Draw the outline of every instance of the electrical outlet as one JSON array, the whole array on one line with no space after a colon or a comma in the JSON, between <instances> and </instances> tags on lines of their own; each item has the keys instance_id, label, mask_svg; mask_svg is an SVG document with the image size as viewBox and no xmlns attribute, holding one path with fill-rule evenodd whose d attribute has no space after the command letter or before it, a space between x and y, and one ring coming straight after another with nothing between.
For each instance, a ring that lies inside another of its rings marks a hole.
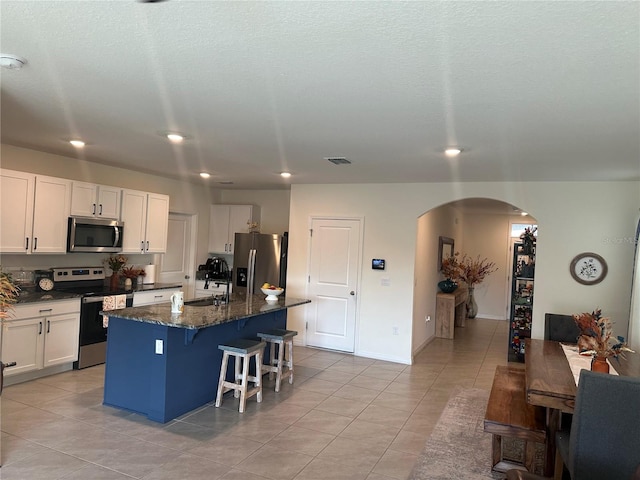
<instances>
[{"instance_id":1,"label":"electrical outlet","mask_svg":"<svg viewBox=\"0 0 640 480\"><path fill-rule=\"evenodd\" d=\"M155 353L159 355L162 355L163 353L163 340L159 339L156 339L155 342Z\"/></svg>"},{"instance_id":2,"label":"electrical outlet","mask_svg":"<svg viewBox=\"0 0 640 480\"><path fill-rule=\"evenodd\" d=\"M425 322L427 323L431 321L431 316L429 315L428 314L425 318Z\"/></svg>"},{"instance_id":3,"label":"electrical outlet","mask_svg":"<svg viewBox=\"0 0 640 480\"><path fill-rule=\"evenodd\" d=\"M392 331L393 335L398 335L399 333L398 328L397 326L393 326Z\"/></svg>"}]
</instances>

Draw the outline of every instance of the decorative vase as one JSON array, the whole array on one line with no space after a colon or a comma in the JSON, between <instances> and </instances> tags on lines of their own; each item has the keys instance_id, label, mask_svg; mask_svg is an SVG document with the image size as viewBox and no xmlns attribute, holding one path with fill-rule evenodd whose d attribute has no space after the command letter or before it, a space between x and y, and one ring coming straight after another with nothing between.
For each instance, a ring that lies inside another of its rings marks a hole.
<instances>
[{"instance_id":1,"label":"decorative vase","mask_svg":"<svg viewBox=\"0 0 640 480\"><path fill-rule=\"evenodd\" d=\"M127 277L125 280L124 285L125 289L129 290L132 289L132 279Z\"/></svg>"},{"instance_id":2,"label":"decorative vase","mask_svg":"<svg viewBox=\"0 0 640 480\"><path fill-rule=\"evenodd\" d=\"M467 317L472 319L476 317L478 309L478 307L474 297L474 287L468 287L468 298L466 304L467 313Z\"/></svg>"},{"instance_id":3,"label":"decorative vase","mask_svg":"<svg viewBox=\"0 0 640 480\"><path fill-rule=\"evenodd\" d=\"M591 371L605 373L609 373L609 364L606 357L602 356L593 356L591 366Z\"/></svg>"},{"instance_id":4,"label":"decorative vase","mask_svg":"<svg viewBox=\"0 0 640 480\"><path fill-rule=\"evenodd\" d=\"M458 288L458 284L456 282L451 279L447 279L440 281L437 285L440 290L444 293L452 293Z\"/></svg>"},{"instance_id":5,"label":"decorative vase","mask_svg":"<svg viewBox=\"0 0 640 480\"><path fill-rule=\"evenodd\" d=\"M119 286L119 274L115 272L114 272L110 278L110 289L113 290L117 290Z\"/></svg>"}]
</instances>

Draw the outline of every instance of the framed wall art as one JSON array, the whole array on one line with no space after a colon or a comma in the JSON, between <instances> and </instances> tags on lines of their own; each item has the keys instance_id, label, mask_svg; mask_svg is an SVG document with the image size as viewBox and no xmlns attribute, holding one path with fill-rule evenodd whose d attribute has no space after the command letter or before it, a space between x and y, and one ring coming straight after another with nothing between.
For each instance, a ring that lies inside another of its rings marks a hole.
<instances>
[{"instance_id":1,"label":"framed wall art","mask_svg":"<svg viewBox=\"0 0 640 480\"><path fill-rule=\"evenodd\" d=\"M600 255L590 252L585 252L580 254L579 254L572 260L569 268L571 276L579 283L586 285L593 285L601 282L606 277L608 270L607 262Z\"/></svg>"}]
</instances>

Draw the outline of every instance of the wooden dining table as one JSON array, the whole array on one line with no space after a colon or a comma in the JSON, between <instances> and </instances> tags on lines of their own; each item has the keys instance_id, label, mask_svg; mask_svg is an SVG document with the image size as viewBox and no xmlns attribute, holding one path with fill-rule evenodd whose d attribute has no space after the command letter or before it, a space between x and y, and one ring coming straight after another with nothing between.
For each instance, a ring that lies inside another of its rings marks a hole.
<instances>
[{"instance_id":1,"label":"wooden dining table","mask_svg":"<svg viewBox=\"0 0 640 480\"><path fill-rule=\"evenodd\" d=\"M546 418L547 431L545 465L545 476L552 476L555 462L555 436L560 426L561 412L573 413L577 389L573 375L567 359L560 343L556 341L533 339L525 339L525 377L527 402L533 405L545 407L547 411ZM612 364L619 375L640 377L640 354L636 353L613 359Z\"/></svg>"}]
</instances>

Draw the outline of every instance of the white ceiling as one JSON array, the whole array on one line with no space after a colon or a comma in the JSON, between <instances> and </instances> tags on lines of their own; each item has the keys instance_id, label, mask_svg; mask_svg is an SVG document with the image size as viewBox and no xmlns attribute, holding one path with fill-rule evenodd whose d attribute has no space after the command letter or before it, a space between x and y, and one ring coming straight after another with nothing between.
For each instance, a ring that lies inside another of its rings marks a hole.
<instances>
[{"instance_id":1,"label":"white ceiling","mask_svg":"<svg viewBox=\"0 0 640 480\"><path fill-rule=\"evenodd\" d=\"M591 1L417 2L229 2L171 0L158 3L129 1L1 1L1 51L27 58L28 64L22 70L1 70L1 126L2 142L168 176L181 176L200 182L198 171L212 172L211 185L231 181L225 188L288 188L290 183L627 180L640 180L640 2ZM183 131L193 138L176 148L157 133L169 130ZM456 161L448 160L441 151L454 143L466 150ZM79 136L89 144L79 155L65 140ZM344 155L352 165L335 166L323 158ZM286 182L277 173L289 170L294 176Z\"/></svg>"}]
</instances>

